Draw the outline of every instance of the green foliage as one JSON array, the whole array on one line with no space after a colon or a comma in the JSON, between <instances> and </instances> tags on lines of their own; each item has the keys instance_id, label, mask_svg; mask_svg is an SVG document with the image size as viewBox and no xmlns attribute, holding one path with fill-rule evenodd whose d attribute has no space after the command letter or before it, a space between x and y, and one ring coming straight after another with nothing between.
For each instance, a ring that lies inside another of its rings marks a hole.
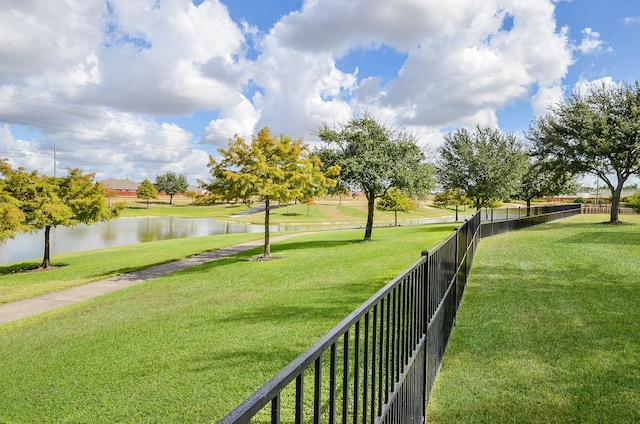
<instances>
[{"instance_id":1,"label":"green foliage","mask_svg":"<svg viewBox=\"0 0 640 424\"><path fill-rule=\"evenodd\" d=\"M388 128L366 113L337 128L329 128L325 122L315 134L326 144L318 152L324 165L340 167L339 185L363 192L368 200L368 215L364 238L370 241L373 225L375 200L394 188L401 190L413 198L424 199L434 186L433 168L425 162L425 154L416 143L414 137L405 132Z\"/></svg>"},{"instance_id":2,"label":"green foliage","mask_svg":"<svg viewBox=\"0 0 640 424\"><path fill-rule=\"evenodd\" d=\"M436 207L442 207L444 208L452 206L472 206L474 202L470 200L461 189L457 188L447 189L444 192L436 194L434 197L433 205Z\"/></svg>"},{"instance_id":3,"label":"green foliage","mask_svg":"<svg viewBox=\"0 0 640 424\"><path fill-rule=\"evenodd\" d=\"M207 189L212 193L226 199L240 198L246 201L255 196L265 202L265 236L264 257L270 257L269 228L269 213L272 201L285 202L298 199L307 201L315 196L325 195L328 187L336 183L330 177L339 174L339 167L329 167L324 173L321 168L322 164L318 156L310 156L307 145L300 139L295 140L283 135L276 137L271 136L269 129L265 127L249 143L237 135L229 141L229 149L218 149L222 158L220 162L210 156L209 165L213 179Z\"/></svg>"},{"instance_id":4,"label":"green foliage","mask_svg":"<svg viewBox=\"0 0 640 424\"><path fill-rule=\"evenodd\" d=\"M20 207L20 201L8 193L5 189L7 185L7 177L15 173L8 163L3 160L0 160L0 185L0 241L13 237L16 233L28 230L28 227L25 222L25 216Z\"/></svg>"},{"instance_id":5,"label":"green foliage","mask_svg":"<svg viewBox=\"0 0 640 424\"><path fill-rule=\"evenodd\" d=\"M155 185L146 178L139 186L137 192L137 197L144 200L147 200L147 208L149 208L149 199L158 199L158 191Z\"/></svg>"},{"instance_id":6,"label":"green foliage","mask_svg":"<svg viewBox=\"0 0 640 424\"><path fill-rule=\"evenodd\" d=\"M398 189L394 189L389 190L385 195L383 195L380 199L377 204L377 208L381 210L390 211L410 211L415 209L416 207L412 200L405 194Z\"/></svg>"},{"instance_id":7,"label":"green foliage","mask_svg":"<svg viewBox=\"0 0 640 424\"><path fill-rule=\"evenodd\" d=\"M636 213L640 213L640 192L636 192L631 196L627 199L627 202L631 208L633 208Z\"/></svg>"},{"instance_id":8,"label":"green foliage","mask_svg":"<svg viewBox=\"0 0 640 424\"><path fill-rule=\"evenodd\" d=\"M386 211L393 211L395 219L394 219L396 227L398 225L397 214L398 211L403 211L407 212L415 209L417 207L409 197L398 189L392 188L380 198L376 206L378 209Z\"/></svg>"},{"instance_id":9,"label":"green foliage","mask_svg":"<svg viewBox=\"0 0 640 424\"><path fill-rule=\"evenodd\" d=\"M564 193L566 194L578 192L578 184L576 178L564 169L560 169L549 165L545 160L535 160L529 164L527 171L522 178L522 183L515 196L526 201L527 209L527 215L529 215L531 202L533 199L546 196L553 196Z\"/></svg>"},{"instance_id":10,"label":"green foliage","mask_svg":"<svg viewBox=\"0 0 640 424\"><path fill-rule=\"evenodd\" d=\"M15 170L11 169L7 164L3 163L2 170L4 177L2 185L2 195L4 199L9 199L1 210L7 221L2 224L2 233L6 237L17 230L26 231L45 229L45 247L42 268L50 268L49 237L51 228L59 225L72 226L81 223L90 224L98 221L110 219L118 215L119 208L108 208L106 203L104 186L93 181L94 174L84 174L78 169L70 169L68 176L62 178L39 175L37 171L27 172L22 168Z\"/></svg>"},{"instance_id":11,"label":"green foliage","mask_svg":"<svg viewBox=\"0 0 640 424\"><path fill-rule=\"evenodd\" d=\"M444 136L444 144L440 147L437 165L438 172L437 177L442 187L446 189L460 189L471 199L478 210L491 204L508 198L515 193L519 186L527 165L527 156L521 144L513 134L503 134L500 130L477 126L473 134L463 127Z\"/></svg>"},{"instance_id":12,"label":"green foliage","mask_svg":"<svg viewBox=\"0 0 640 424\"><path fill-rule=\"evenodd\" d=\"M155 186L158 192L164 192L170 196L170 204L172 204L172 200L174 195L178 193L183 193L187 191L188 187L188 183L186 179L185 175L177 175L172 172L165 172L167 173L156 176Z\"/></svg>"},{"instance_id":13,"label":"green foliage","mask_svg":"<svg viewBox=\"0 0 640 424\"><path fill-rule=\"evenodd\" d=\"M527 137L534 142L534 155L548 161L553 167L577 174L590 173L595 175L605 182L613 195L610 222L618 222L618 208L621 191L629 177L640 172L640 84L637 80L634 84L622 83L596 86L583 93L577 91L558 104L549 109L549 113L539 118L532 124Z\"/></svg>"}]
</instances>

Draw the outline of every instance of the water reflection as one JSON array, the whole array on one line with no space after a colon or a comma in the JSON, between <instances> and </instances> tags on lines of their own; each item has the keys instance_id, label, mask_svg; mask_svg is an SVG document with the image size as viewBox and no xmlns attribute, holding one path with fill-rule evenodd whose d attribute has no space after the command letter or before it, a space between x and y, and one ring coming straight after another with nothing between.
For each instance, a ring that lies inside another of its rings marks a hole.
<instances>
[{"instance_id":1,"label":"water reflection","mask_svg":"<svg viewBox=\"0 0 640 424\"><path fill-rule=\"evenodd\" d=\"M72 228L66 227L52 228L51 233L51 255L114 246L150 242L171 239L222 234L263 232L265 226L261 225L225 222L206 218L148 217L120 218L110 221L97 223L90 226L82 224ZM0 265L29 260L38 260L42 257L44 241L44 230L33 233L18 233L15 238L0 244ZM360 224L289 224L270 226L270 232L286 231L310 231L324 229L363 228ZM409 222L405 220L401 225L412 225L429 223L452 222L453 218L442 218L440 219L420 219Z\"/></svg>"},{"instance_id":2,"label":"water reflection","mask_svg":"<svg viewBox=\"0 0 640 424\"><path fill-rule=\"evenodd\" d=\"M221 234L263 232L263 226L259 225L228 223L205 218L149 217L140 218L121 218L105 222L101 222L90 226L83 224L71 228L67 227L59 227L51 229L51 242L50 246L52 255L83 250L87 250L120 245L140 243L171 239ZM18 233L15 238L0 244L0 264L5 264L40 258L43 252L44 240L44 230L32 233Z\"/></svg>"}]
</instances>

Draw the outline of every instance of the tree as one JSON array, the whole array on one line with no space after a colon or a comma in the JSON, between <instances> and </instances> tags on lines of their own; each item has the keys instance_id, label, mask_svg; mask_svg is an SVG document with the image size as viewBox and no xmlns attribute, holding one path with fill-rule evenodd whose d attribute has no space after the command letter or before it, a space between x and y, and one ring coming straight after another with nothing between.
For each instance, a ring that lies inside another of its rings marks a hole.
<instances>
[{"instance_id":1,"label":"tree","mask_svg":"<svg viewBox=\"0 0 640 424\"><path fill-rule=\"evenodd\" d=\"M269 226L271 201L283 202L299 199L308 199L326 193L327 187L336 183L330 178L338 174L340 168L332 167L323 172L321 168L322 164L318 157L310 156L308 148L301 139L295 140L283 135L276 137L271 136L269 129L265 127L248 143L237 135L229 141L229 149L218 149L221 158L219 162L211 156L209 164L212 176L212 182L208 190L225 198L231 195L234 198L249 199L255 196L265 203L265 213L264 226L265 236L263 258L271 258Z\"/></svg>"},{"instance_id":2,"label":"tree","mask_svg":"<svg viewBox=\"0 0 640 424\"><path fill-rule=\"evenodd\" d=\"M629 197L628 201L627 201L630 207L633 208L636 213L640 213L640 192L637 192L633 194L633 195Z\"/></svg>"},{"instance_id":3,"label":"tree","mask_svg":"<svg viewBox=\"0 0 640 424\"><path fill-rule=\"evenodd\" d=\"M194 205L195 201L195 200L198 196L198 193L195 191L191 190L184 193L186 197L190 198L192 201L192 203L190 204Z\"/></svg>"},{"instance_id":4,"label":"tree","mask_svg":"<svg viewBox=\"0 0 640 424\"><path fill-rule=\"evenodd\" d=\"M556 105L549 108L549 112L533 122L526 137L534 142L534 155L547 161L554 169L564 169L575 174L593 173L607 185L612 194L610 223L619 223L618 210L622 188L629 177L640 172L640 84L637 80L634 84L620 83L608 85L604 83L590 88L583 93L576 91Z\"/></svg>"},{"instance_id":5,"label":"tree","mask_svg":"<svg viewBox=\"0 0 640 424\"><path fill-rule=\"evenodd\" d=\"M522 182L516 197L526 202L527 216L530 216L531 201L536 198L547 196L554 196L563 193L577 192L577 183L572 175L563 169L555 169L551 168L543 161L534 161L531 161L526 172L522 178Z\"/></svg>"},{"instance_id":6,"label":"tree","mask_svg":"<svg viewBox=\"0 0 640 424\"><path fill-rule=\"evenodd\" d=\"M377 204L377 208L381 210L394 212L394 225L398 226L397 211L411 211L415 209L415 205L411 199L397 188L393 188L380 198Z\"/></svg>"},{"instance_id":7,"label":"tree","mask_svg":"<svg viewBox=\"0 0 640 424\"><path fill-rule=\"evenodd\" d=\"M186 179L185 175L177 175L172 172L167 172L164 174L156 176L156 180L155 185L158 192L164 192L170 196L170 204L172 204L172 200L174 195L178 193L184 193L188 188L188 183Z\"/></svg>"},{"instance_id":8,"label":"tree","mask_svg":"<svg viewBox=\"0 0 640 424\"><path fill-rule=\"evenodd\" d=\"M337 128L329 128L325 122L315 134L326 144L317 151L326 167L336 165L341 168L338 184L363 192L367 200L367 219L364 240L371 240L376 199L382 197L392 188L397 188L413 198L424 199L434 186L433 168L425 162L425 156L413 137L404 131L387 128L366 113Z\"/></svg>"},{"instance_id":9,"label":"tree","mask_svg":"<svg viewBox=\"0 0 640 424\"><path fill-rule=\"evenodd\" d=\"M472 206L475 204L467 198L465 194L462 190L458 188L453 189L447 189L443 192L435 195L433 204L437 207L446 207L451 205L455 206L455 220L458 221L459 206L466 205Z\"/></svg>"},{"instance_id":10,"label":"tree","mask_svg":"<svg viewBox=\"0 0 640 424\"><path fill-rule=\"evenodd\" d=\"M9 196L16 200L15 206L19 209L23 216L22 229L28 231L45 229L44 252L41 268L51 268L50 255L50 229L59 225L73 226L79 223L91 224L98 221L111 219L118 215L119 208L108 209L106 202L104 187L99 183L93 183L94 174L84 174L78 169L70 169L68 176L62 178L39 175L36 170L30 173L21 168L14 170L3 166L4 181L2 189L4 196Z\"/></svg>"},{"instance_id":11,"label":"tree","mask_svg":"<svg viewBox=\"0 0 640 424\"><path fill-rule=\"evenodd\" d=\"M461 128L444 136L444 144L440 147L437 165L439 183L446 189L460 189L472 200L477 210L509 197L517 191L528 160L521 144L513 134L504 134L498 129L476 126L475 132L471 133L465 128Z\"/></svg>"},{"instance_id":12,"label":"tree","mask_svg":"<svg viewBox=\"0 0 640 424\"><path fill-rule=\"evenodd\" d=\"M137 197L141 199L146 200L147 210L149 207L149 199L158 199L158 191L155 185L146 178L139 186L137 190Z\"/></svg>"}]
</instances>

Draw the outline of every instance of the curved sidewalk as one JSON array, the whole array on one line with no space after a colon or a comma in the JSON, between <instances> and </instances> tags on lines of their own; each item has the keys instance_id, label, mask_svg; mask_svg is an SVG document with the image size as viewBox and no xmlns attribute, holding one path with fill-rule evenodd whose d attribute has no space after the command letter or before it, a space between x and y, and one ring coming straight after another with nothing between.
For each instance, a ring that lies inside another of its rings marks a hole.
<instances>
[{"instance_id":1,"label":"curved sidewalk","mask_svg":"<svg viewBox=\"0 0 640 424\"><path fill-rule=\"evenodd\" d=\"M38 314L95 297L121 289L135 285L191 267L207 263L225 257L264 246L264 239L247 242L192 256L179 260L112 277L107 279L35 297L0 305L0 325ZM270 242L281 241L307 233L295 233L271 237Z\"/></svg>"}]
</instances>

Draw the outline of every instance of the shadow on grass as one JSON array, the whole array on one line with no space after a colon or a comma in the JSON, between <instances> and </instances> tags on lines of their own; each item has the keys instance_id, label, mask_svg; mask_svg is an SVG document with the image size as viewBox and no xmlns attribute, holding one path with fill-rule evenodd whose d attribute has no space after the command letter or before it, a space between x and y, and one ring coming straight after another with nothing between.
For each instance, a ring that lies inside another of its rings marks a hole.
<instances>
[{"instance_id":1,"label":"shadow on grass","mask_svg":"<svg viewBox=\"0 0 640 424\"><path fill-rule=\"evenodd\" d=\"M636 233L622 232L618 231L614 232L610 231L584 231L558 240L557 243L601 244L622 245L640 245L640 234Z\"/></svg>"},{"instance_id":2,"label":"shadow on grass","mask_svg":"<svg viewBox=\"0 0 640 424\"><path fill-rule=\"evenodd\" d=\"M280 242L273 243L271 247L272 252L281 252L293 250L302 250L322 248L332 248L349 245L363 243L365 240L355 239L353 240L330 240L302 241Z\"/></svg>"},{"instance_id":3,"label":"shadow on grass","mask_svg":"<svg viewBox=\"0 0 640 424\"><path fill-rule=\"evenodd\" d=\"M11 274L24 272L33 270L39 268L41 263L39 262L24 262L20 263L11 264L6 266L0 266L0 274Z\"/></svg>"}]
</instances>

